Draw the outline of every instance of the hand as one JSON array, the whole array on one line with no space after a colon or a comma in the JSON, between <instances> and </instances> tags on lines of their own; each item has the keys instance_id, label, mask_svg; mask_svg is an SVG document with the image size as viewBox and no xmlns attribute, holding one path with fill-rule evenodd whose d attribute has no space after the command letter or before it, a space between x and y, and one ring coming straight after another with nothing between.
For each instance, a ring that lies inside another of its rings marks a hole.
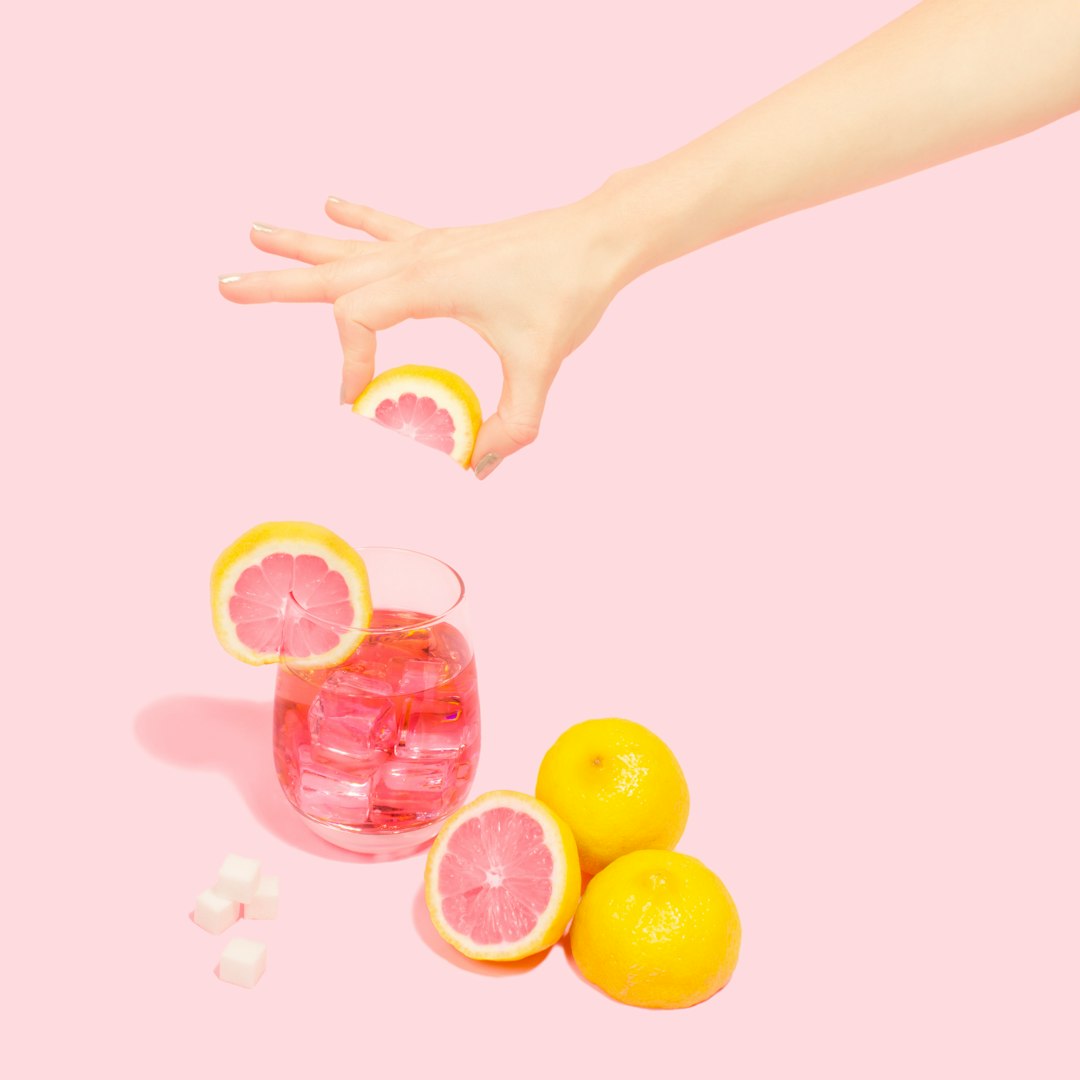
<instances>
[{"instance_id":1,"label":"hand","mask_svg":"<svg viewBox=\"0 0 1080 1080\"><path fill-rule=\"evenodd\" d=\"M450 317L459 320L480 335L501 359L504 380L497 412L486 419L478 434L472 460L477 476L484 477L504 458L532 442L539 432L546 396L563 360L588 337L620 286L614 248L604 243L594 202L587 201L483 226L430 229L370 208L330 198L325 212L337 223L362 230L375 240L342 240L260 225L253 226L250 239L260 250L307 263L309 267L228 276L220 280L221 293L233 302L313 301L332 302L344 356L341 401L352 402L373 377L376 333L410 318Z\"/></svg>"}]
</instances>

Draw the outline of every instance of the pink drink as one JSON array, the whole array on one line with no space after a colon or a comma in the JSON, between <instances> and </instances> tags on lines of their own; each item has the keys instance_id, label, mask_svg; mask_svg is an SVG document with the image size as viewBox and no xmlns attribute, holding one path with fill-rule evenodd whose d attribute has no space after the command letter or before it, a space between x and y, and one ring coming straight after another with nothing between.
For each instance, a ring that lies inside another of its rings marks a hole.
<instances>
[{"instance_id":1,"label":"pink drink","mask_svg":"<svg viewBox=\"0 0 1080 1080\"><path fill-rule=\"evenodd\" d=\"M434 833L443 819L464 803L471 784L480 747L479 706L474 659L468 641L453 625L416 612L375 609L368 634L348 661L336 668L308 670L279 665L274 712L274 758L279 781L290 802L323 836L356 850L378 850L389 833L421 842Z\"/></svg>"}]
</instances>

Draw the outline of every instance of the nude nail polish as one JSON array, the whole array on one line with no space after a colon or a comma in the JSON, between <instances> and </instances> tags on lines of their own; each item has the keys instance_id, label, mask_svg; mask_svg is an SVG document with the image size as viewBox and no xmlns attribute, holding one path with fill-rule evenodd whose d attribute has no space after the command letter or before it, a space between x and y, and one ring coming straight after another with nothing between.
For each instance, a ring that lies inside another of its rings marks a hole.
<instances>
[{"instance_id":1,"label":"nude nail polish","mask_svg":"<svg viewBox=\"0 0 1080 1080\"><path fill-rule=\"evenodd\" d=\"M276 227L264 223L254 222L252 225L252 229L257 232L264 233L272 233L277 231Z\"/></svg>"},{"instance_id":2,"label":"nude nail polish","mask_svg":"<svg viewBox=\"0 0 1080 1080\"><path fill-rule=\"evenodd\" d=\"M228 275L226 276L220 276L218 279L220 284L230 284L239 281L242 275Z\"/></svg>"},{"instance_id":3,"label":"nude nail polish","mask_svg":"<svg viewBox=\"0 0 1080 1080\"><path fill-rule=\"evenodd\" d=\"M478 479L484 479L494 470L501 460L498 454L492 453L487 453L474 467L474 472Z\"/></svg>"}]
</instances>

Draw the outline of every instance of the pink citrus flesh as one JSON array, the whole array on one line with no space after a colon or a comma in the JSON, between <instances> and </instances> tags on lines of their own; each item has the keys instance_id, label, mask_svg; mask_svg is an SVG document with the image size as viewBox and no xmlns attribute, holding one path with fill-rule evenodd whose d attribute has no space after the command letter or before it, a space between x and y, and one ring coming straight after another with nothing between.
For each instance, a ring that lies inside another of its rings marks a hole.
<instances>
[{"instance_id":1,"label":"pink citrus flesh","mask_svg":"<svg viewBox=\"0 0 1080 1080\"><path fill-rule=\"evenodd\" d=\"M297 664L325 666L343 661L354 650L371 615L366 569L359 556L330 531L308 523L284 522L257 526L227 548L215 563L211 585L215 629L223 647L241 659L254 664L271 663L286 659Z\"/></svg>"},{"instance_id":2,"label":"pink citrus flesh","mask_svg":"<svg viewBox=\"0 0 1080 1080\"><path fill-rule=\"evenodd\" d=\"M371 381L353 405L353 411L374 421L379 425L447 455L467 468L482 419L480 403L471 387L455 373L439 368L421 365L403 365L383 372Z\"/></svg>"},{"instance_id":3,"label":"pink citrus flesh","mask_svg":"<svg viewBox=\"0 0 1080 1080\"><path fill-rule=\"evenodd\" d=\"M329 652L338 642L341 636L326 623L350 626L358 613L350 601L348 587L342 574L329 568L325 560L318 556L275 553L246 568L237 580L235 594L229 599L229 612L236 626L237 636L243 644L257 652L282 651L295 658Z\"/></svg>"},{"instance_id":4,"label":"pink citrus flesh","mask_svg":"<svg viewBox=\"0 0 1080 1080\"><path fill-rule=\"evenodd\" d=\"M425 893L431 917L441 935L463 954L479 959L502 960L520 959L549 947L562 936L580 895L580 871L570 830L546 806L529 796L513 792L490 792L462 809L447 822L429 854Z\"/></svg>"},{"instance_id":5,"label":"pink citrus flesh","mask_svg":"<svg viewBox=\"0 0 1080 1080\"><path fill-rule=\"evenodd\" d=\"M380 401L375 409L375 418L378 423L432 448L448 454L454 449L454 422L447 409L439 407L432 397L420 397L408 391L396 399L386 398Z\"/></svg>"}]
</instances>

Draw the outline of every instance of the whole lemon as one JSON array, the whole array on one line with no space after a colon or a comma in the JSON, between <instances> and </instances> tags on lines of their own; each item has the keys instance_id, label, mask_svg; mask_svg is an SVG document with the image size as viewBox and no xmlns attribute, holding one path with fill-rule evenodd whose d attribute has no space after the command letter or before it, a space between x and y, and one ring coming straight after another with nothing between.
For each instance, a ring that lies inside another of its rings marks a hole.
<instances>
[{"instance_id":1,"label":"whole lemon","mask_svg":"<svg viewBox=\"0 0 1080 1080\"><path fill-rule=\"evenodd\" d=\"M570 943L573 957L584 977L621 1002L651 1008L679 1008L698 1004L722 988L730 979L737 962L741 938L741 926L735 904L721 880L699 860L680 853L644 849L618 858L591 880L578 907L571 929Z\"/></svg>"},{"instance_id":2,"label":"whole lemon","mask_svg":"<svg viewBox=\"0 0 1080 1080\"><path fill-rule=\"evenodd\" d=\"M594 874L623 854L643 848L673 849L684 831L689 811L689 794L684 775L671 749L657 736L642 725L626 719L610 718L583 721L567 729L546 752L540 767L535 794L568 824L577 842L583 874Z\"/></svg>"}]
</instances>

